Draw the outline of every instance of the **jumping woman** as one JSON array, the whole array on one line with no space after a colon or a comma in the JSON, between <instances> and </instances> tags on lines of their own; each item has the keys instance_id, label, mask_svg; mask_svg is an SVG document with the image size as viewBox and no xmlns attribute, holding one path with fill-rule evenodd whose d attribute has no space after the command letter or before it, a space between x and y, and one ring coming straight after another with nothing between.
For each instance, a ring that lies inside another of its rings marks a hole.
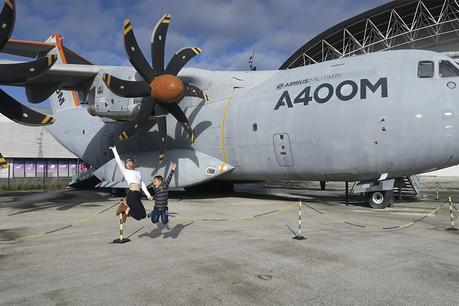
<instances>
[{"instance_id":1,"label":"jumping woman","mask_svg":"<svg viewBox=\"0 0 459 306\"><path fill-rule=\"evenodd\" d=\"M126 181L129 185L129 190L127 191L126 204L122 199L116 213L117 216L122 215L123 222L125 222L127 217L130 216L136 220L140 220L146 218L146 211L144 206L141 201L141 194L140 190L141 188L149 200L152 200L153 198L150 194L145 184L142 180L140 170L135 170L136 166L134 161L130 159L126 159L124 163L122 162L115 146L109 148L113 151L113 153L116 161Z\"/></svg>"}]
</instances>

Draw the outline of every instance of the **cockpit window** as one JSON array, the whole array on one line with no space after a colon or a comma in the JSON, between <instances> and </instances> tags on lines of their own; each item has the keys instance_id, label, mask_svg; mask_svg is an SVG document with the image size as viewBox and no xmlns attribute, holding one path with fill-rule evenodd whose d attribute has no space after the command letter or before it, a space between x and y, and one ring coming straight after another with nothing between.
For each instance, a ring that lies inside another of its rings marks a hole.
<instances>
[{"instance_id":1,"label":"cockpit window","mask_svg":"<svg viewBox=\"0 0 459 306\"><path fill-rule=\"evenodd\" d=\"M418 65L418 78L432 78L434 75L434 62L430 61L420 61Z\"/></svg>"},{"instance_id":2,"label":"cockpit window","mask_svg":"<svg viewBox=\"0 0 459 306\"><path fill-rule=\"evenodd\" d=\"M440 61L439 66L440 77L458 77L459 75L459 70L454 64L449 61L443 60L444 61Z\"/></svg>"}]
</instances>

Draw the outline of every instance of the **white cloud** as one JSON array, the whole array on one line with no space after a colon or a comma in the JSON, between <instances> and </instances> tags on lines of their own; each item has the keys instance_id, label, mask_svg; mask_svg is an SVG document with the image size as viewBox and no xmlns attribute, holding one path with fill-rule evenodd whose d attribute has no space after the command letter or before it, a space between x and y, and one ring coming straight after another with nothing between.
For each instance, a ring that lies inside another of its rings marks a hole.
<instances>
[{"instance_id":1,"label":"white cloud","mask_svg":"<svg viewBox=\"0 0 459 306\"><path fill-rule=\"evenodd\" d=\"M306 0L220 0L137 0L17 0L17 17L13 38L43 41L53 33L62 33L65 45L96 64L111 65L124 65L129 64L125 55L122 39L123 20L127 18L131 19L137 39L147 59L150 60L150 38L152 29L161 15L161 7L174 16L169 29L166 47L166 61L181 48L192 46L202 47L203 52L190 62L189 66L213 69L231 70L248 69L248 59L253 49L255 53L255 63L259 70L276 69L301 46L316 35L339 22L386 2L386 0L322 0L318 1Z\"/></svg>"}]
</instances>

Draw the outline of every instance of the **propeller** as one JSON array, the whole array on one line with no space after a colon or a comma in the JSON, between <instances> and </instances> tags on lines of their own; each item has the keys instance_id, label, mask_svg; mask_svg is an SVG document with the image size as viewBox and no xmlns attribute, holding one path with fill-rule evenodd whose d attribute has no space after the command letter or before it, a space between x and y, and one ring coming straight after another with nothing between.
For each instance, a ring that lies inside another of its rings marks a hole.
<instances>
[{"instance_id":1,"label":"propeller","mask_svg":"<svg viewBox=\"0 0 459 306\"><path fill-rule=\"evenodd\" d=\"M193 144L195 136L187 117L178 104L184 96L194 97L209 101L208 96L197 87L189 83L185 83L177 76L186 63L201 52L201 48L185 48L178 51L164 67L164 53L167 30L172 16L166 13L159 21L153 31L151 41L152 67L141 52L134 34L132 25L127 18L124 22L123 36L125 49L129 60L143 80L137 81L122 80L106 73L103 74L103 80L109 89L116 95L128 98L143 97L138 114L130 123L126 129L120 133L119 139L123 141L135 135L145 124L153 113L156 118L160 139L160 150L159 163L163 162L165 157L167 129L166 124L166 115L170 112L189 134Z\"/></svg>"},{"instance_id":2,"label":"propeller","mask_svg":"<svg viewBox=\"0 0 459 306\"><path fill-rule=\"evenodd\" d=\"M5 46L9 39L12 33L14 27L15 21L15 1L13 0L5 0L5 2L2 10L0 14L0 51Z\"/></svg>"},{"instance_id":3,"label":"propeller","mask_svg":"<svg viewBox=\"0 0 459 306\"><path fill-rule=\"evenodd\" d=\"M0 83L5 84L12 84L21 82L21 83L36 77L45 72L57 61L57 55L52 55L44 58L40 58L34 61L22 63L6 64L0 64ZM9 40L13 31L15 22L15 0L4 0L3 8L0 14L0 50L2 50Z\"/></svg>"},{"instance_id":4,"label":"propeller","mask_svg":"<svg viewBox=\"0 0 459 306\"><path fill-rule=\"evenodd\" d=\"M23 83L40 75L48 70L53 66L57 59L57 55L51 55L29 62L9 64L0 64L0 84L6 84ZM0 89L0 113L18 123L26 125L37 126L52 124L54 120L53 118L35 111L23 105ZM4 0L4 5L0 15L0 50L4 47L10 38L14 27L15 19L15 0Z\"/></svg>"},{"instance_id":5,"label":"propeller","mask_svg":"<svg viewBox=\"0 0 459 306\"><path fill-rule=\"evenodd\" d=\"M7 168L8 166L8 164L6 160L0 152L0 168Z\"/></svg>"}]
</instances>

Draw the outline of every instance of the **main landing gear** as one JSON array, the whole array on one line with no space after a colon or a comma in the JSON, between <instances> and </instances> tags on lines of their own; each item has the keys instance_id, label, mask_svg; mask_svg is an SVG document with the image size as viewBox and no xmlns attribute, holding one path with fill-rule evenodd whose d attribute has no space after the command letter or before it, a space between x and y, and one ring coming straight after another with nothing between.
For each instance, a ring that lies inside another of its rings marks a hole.
<instances>
[{"instance_id":1,"label":"main landing gear","mask_svg":"<svg viewBox=\"0 0 459 306\"><path fill-rule=\"evenodd\" d=\"M384 191L379 191L371 192L367 194L367 201L372 208L379 209L383 209L390 206L394 203L394 192L391 190L388 190Z\"/></svg>"},{"instance_id":2,"label":"main landing gear","mask_svg":"<svg viewBox=\"0 0 459 306\"><path fill-rule=\"evenodd\" d=\"M388 180L360 182L356 184L354 191L355 194L364 194L368 203L370 207L377 209L383 209L390 206L394 203L395 198L393 189L394 185L395 179L388 179Z\"/></svg>"}]
</instances>

